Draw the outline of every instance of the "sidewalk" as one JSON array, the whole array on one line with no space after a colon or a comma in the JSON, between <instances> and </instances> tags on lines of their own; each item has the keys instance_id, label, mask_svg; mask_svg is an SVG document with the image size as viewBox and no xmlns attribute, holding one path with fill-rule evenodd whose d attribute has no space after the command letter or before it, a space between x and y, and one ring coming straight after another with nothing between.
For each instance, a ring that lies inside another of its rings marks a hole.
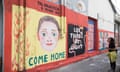
<instances>
[{"instance_id":1,"label":"sidewalk","mask_svg":"<svg viewBox=\"0 0 120 72\"><path fill-rule=\"evenodd\" d=\"M103 54L99 55L86 59L83 60L72 64L70 64L66 66L61 67L53 70L47 71L50 72L111 72L110 69L109 59L108 58L106 54ZM118 53L117 66L117 70L116 68L117 71L115 72L120 72L120 49L119 47Z\"/></svg>"}]
</instances>

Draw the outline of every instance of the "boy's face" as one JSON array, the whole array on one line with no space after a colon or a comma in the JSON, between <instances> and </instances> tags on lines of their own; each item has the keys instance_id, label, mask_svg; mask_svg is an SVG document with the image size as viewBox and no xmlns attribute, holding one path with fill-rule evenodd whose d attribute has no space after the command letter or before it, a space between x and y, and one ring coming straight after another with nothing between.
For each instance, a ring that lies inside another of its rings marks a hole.
<instances>
[{"instance_id":1,"label":"boy's face","mask_svg":"<svg viewBox=\"0 0 120 72\"><path fill-rule=\"evenodd\" d=\"M44 22L42 23L40 28L39 31L39 37L42 48L43 48L48 51L52 51L56 46L59 38L59 33L56 25L53 23L49 21Z\"/></svg>"},{"instance_id":2,"label":"boy's face","mask_svg":"<svg viewBox=\"0 0 120 72\"><path fill-rule=\"evenodd\" d=\"M82 11L82 5L79 3L77 6L80 11Z\"/></svg>"}]
</instances>

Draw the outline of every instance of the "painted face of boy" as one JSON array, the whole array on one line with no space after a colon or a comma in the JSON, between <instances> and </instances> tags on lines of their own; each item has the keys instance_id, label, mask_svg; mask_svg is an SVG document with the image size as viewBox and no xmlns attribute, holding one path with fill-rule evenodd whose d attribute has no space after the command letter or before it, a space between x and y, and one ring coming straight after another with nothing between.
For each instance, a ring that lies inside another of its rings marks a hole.
<instances>
[{"instance_id":1,"label":"painted face of boy","mask_svg":"<svg viewBox=\"0 0 120 72\"><path fill-rule=\"evenodd\" d=\"M59 34L57 26L53 23L49 21L44 22L42 23L40 28L39 31L39 37L42 48L43 48L48 51L52 51L56 46L59 38Z\"/></svg>"}]
</instances>

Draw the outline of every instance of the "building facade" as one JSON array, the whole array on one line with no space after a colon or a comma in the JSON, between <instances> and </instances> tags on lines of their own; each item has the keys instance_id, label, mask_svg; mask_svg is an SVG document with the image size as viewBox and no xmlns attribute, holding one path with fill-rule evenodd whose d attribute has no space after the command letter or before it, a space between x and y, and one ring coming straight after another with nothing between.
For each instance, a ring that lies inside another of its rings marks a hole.
<instances>
[{"instance_id":1,"label":"building facade","mask_svg":"<svg viewBox=\"0 0 120 72\"><path fill-rule=\"evenodd\" d=\"M35 72L40 71L44 72L48 70L52 69L72 63L99 54L107 51L106 46L107 48L107 38L110 37L114 37L114 13L108 0L98 0L100 1L94 0L34 0L36 1L30 0L31 1L23 0L12 0L8 2L8 0L4 0L4 39L4 64L3 68L4 72L15 72L20 71Z\"/></svg>"},{"instance_id":2,"label":"building facade","mask_svg":"<svg viewBox=\"0 0 120 72\"><path fill-rule=\"evenodd\" d=\"M98 1L94 0L89 0L88 5L89 5L88 8L88 16L92 17L96 19L97 19L98 23L99 35L99 47L100 49L104 49L107 45L107 41L106 43L108 37L114 37L114 23L115 25L114 20L114 12L109 1L110 0L96 0Z\"/></svg>"}]
</instances>

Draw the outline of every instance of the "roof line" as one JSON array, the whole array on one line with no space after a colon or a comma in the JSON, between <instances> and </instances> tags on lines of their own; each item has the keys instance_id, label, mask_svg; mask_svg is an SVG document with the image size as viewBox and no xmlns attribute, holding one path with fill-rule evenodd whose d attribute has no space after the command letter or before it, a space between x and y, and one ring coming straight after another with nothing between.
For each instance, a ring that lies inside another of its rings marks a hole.
<instances>
[{"instance_id":1,"label":"roof line","mask_svg":"<svg viewBox=\"0 0 120 72\"><path fill-rule=\"evenodd\" d=\"M114 13L118 13L117 12L114 5L113 4L111 0L109 0L109 1L114 12Z\"/></svg>"}]
</instances>

